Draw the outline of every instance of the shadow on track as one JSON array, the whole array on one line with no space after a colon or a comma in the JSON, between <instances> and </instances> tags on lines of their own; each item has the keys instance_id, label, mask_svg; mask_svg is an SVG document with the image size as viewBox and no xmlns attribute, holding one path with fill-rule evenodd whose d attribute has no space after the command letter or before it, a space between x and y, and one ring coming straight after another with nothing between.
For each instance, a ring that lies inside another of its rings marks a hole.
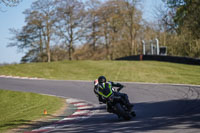
<instances>
[{"instance_id":1,"label":"shadow on track","mask_svg":"<svg viewBox=\"0 0 200 133\"><path fill-rule=\"evenodd\" d=\"M137 132L143 132L161 130L178 130L181 125L181 129L183 125L185 130L193 128L192 129L200 130L200 100L187 100L181 99L183 100L174 100L157 102L147 103L136 103L135 106L135 110L137 114L137 117L132 119L131 121L125 121L121 119L120 119L115 115L106 113L102 114L98 114L93 116L89 119L84 121L75 123L71 125L64 125L61 129L57 129L50 132L82 132L80 133L87 132L124 132L128 133Z\"/></svg>"}]
</instances>

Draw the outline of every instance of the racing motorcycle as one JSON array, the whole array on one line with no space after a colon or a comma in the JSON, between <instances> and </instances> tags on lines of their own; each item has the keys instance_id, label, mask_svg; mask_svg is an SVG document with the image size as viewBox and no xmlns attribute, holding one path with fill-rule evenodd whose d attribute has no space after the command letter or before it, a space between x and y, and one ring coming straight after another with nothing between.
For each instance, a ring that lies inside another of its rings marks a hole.
<instances>
[{"instance_id":1,"label":"racing motorcycle","mask_svg":"<svg viewBox=\"0 0 200 133\"><path fill-rule=\"evenodd\" d=\"M106 106L108 112L111 113L113 113L117 115L119 119L121 117L125 120L130 120L131 118L136 116L136 114L131 108L131 110L127 108L127 107L124 103L122 97L118 96L116 96L115 97L114 92L111 96L106 99L106 104L107 108ZM122 87L117 89L113 88L112 90L116 92L119 92L122 88Z\"/></svg>"}]
</instances>

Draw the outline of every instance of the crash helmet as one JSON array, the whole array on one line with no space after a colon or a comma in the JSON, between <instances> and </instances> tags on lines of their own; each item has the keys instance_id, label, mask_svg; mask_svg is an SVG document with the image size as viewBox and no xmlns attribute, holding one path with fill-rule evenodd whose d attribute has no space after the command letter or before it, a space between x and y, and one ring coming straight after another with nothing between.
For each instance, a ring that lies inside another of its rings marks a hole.
<instances>
[{"instance_id":1,"label":"crash helmet","mask_svg":"<svg viewBox=\"0 0 200 133\"><path fill-rule=\"evenodd\" d=\"M105 76L101 76L98 78L98 82L101 83L106 83L106 79Z\"/></svg>"}]
</instances>

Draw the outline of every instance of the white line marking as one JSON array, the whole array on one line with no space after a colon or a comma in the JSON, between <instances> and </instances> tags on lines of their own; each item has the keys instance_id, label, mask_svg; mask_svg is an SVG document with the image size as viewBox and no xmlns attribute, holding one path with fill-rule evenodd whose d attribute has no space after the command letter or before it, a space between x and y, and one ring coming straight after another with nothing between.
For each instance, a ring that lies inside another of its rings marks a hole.
<instances>
[{"instance_id":1,"label":"white line marking","mask_svg":"<svg viewBox=\"0 0 200 133\"><path fill-rule=\"evenodd\" d=\"M19 79L23 79L36 80L45 80L43 78L31 77L24 77L16 76L12 76L0 75L0 77L4 78L8 78Z\"/></svg>"},{"instance_id":2,"label":"white line marking","mask_svg":"<svg viewBox=\"0 0 200 133\"><path fill-rule=\"evenodd\" d=\"M69 98L70 99L66 99L67 103L82 102L84 101L82 101L77 99Z\"/></svg>"},{"instance_id":3,"label":"white line marking","mask_svg":"<svg viewBox=\"0 0 200 133\"><path fill-rule=\"evenodd\" d=\"M34 133L34 131L38 131L48 129L54 129L56 127L54 126L48 126L46 127L40 127L42 128L32 130Z\"/></svg>"},{"instance_id":4,"label":"white line marking","mask_svg":"<svg viewBox=\"0 0 200 133\"><path fill-rule=\"evenodd\" d=\"M72 118L68 117L70 118L65 118L59 121L60 122L64 121L65 120L74 120L79 118L77 117L70 117Z\"/></svg>"},{"instance_id":5,"label":"white line marking","mask_svg":"<svg viewBox=\"0 0 200 133\"><path fill-rule=\"evenodd\" d=\"M85 114L89 113L89 110L82 110L84 111L79 111L72 114L73 115L78 115Z\"/></svg>"},{"instance_id":6,"label":"white line marking","mask_svg":"<svg viewBox=\"0 0 200 133\"><path fill-rule=\"evenodd\" d=\"M86 106L82 107L78 107L77 109L81 110L82 109L90 109L94 107L92 106Z\"/></svg>"},{"instance_id":7,"label":"white line marking","mask_svg":"<svg viewBox=\"0 0 200 133\"><path fill-rule=\"evenodd\" d=\"M76 106L79 106L88 105L88 103L79 103L75 104L72 105Z\"/></svg>"}]
</instances>

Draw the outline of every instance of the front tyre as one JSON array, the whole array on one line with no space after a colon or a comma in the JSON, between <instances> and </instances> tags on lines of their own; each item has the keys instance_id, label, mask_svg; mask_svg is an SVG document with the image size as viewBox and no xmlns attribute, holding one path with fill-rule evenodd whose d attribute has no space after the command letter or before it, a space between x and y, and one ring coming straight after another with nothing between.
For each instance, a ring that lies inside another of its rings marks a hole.
<instances>
[{"instance_id":1,"label":"front tyre","mask_svg":"<svg viewBox=\"0 0 200 133\"><path fill-rule=\"evenodd\" d=\"M126 112L122 107L120 103L118 103L115 105L116 111L116 113L120 116L124 118L124 120L130 120L131 119L131 115L130 117L129 113Z\"/></svg>"},{"instance_id":2,"label":"front tyre","mask_svg":"<svg viewBox=\"0 0 200 133\"><path fill-rule=\"evenodd\" d=\"M136 114L133 110L131 113L132 117L136 117Z\"/></svg>"}]
</instances>

